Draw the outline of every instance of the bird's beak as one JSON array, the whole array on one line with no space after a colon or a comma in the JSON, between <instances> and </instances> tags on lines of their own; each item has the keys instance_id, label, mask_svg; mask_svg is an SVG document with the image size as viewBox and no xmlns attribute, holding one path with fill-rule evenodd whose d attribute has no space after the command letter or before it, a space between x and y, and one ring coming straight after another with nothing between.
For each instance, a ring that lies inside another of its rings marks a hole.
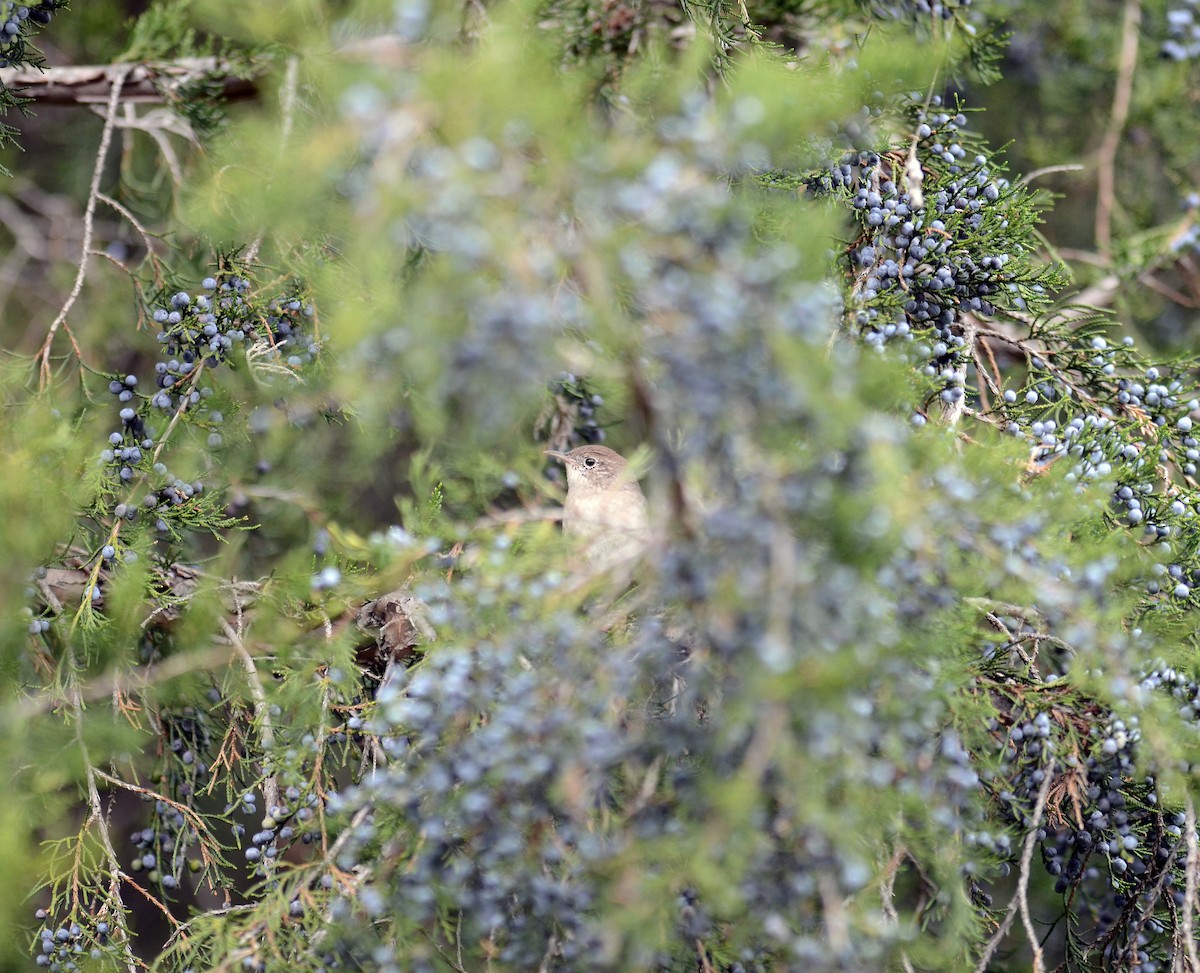
<instances>
[{"instance_id":1,"label":"bird's beak","mask_svg":"<svg viewBox=\"0 0 1200 973\"><path fill-rule=\"evenodd\" d=\"M545 450L544 455L553 457L565 463L567 462L567 455L561 452L554 450Z\"/></svg>"}]
</instances>

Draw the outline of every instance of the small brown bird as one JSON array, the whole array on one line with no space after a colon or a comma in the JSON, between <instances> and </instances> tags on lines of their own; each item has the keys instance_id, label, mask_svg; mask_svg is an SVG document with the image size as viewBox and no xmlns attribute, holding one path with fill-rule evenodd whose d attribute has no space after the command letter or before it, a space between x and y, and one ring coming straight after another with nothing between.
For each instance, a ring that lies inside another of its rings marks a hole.
<instances>
[{"instance_id":1,"label":"small brown bird","mask_svg":"<svg viewBox=\"0 0 1200 973\"><path fill-rule=\"evenodd\" d=\"M644 548L649 534L649 523L646 499L626 459L608 447L589 444L566 453L550 450L545 453L562 461L567 472L568 490L563 510L563 533L581 538L586 542L585 553L595 568L606 569L637 556Z\"/></svg>"}]
</instances>

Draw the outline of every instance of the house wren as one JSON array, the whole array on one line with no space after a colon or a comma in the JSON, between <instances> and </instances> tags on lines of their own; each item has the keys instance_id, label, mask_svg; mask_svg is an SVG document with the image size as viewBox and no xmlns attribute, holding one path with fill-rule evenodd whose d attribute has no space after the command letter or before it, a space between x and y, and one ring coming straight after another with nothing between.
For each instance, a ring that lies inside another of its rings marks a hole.
<instances>
[{"instance_id":1,"label":"house wren","mask_svg":"<svg viewBox=\"0 0 1200 973\"><path fill-rule=\"evenodd\" d=\"M550 450L545 453L562 461L567 473L568 490L563 510L563 528L565 534L582 538L586 543L585 554L596 568L606 569L638 555L644 548L649 530L649 524L646 499L626 459L606 446L588 445L566 453Z\"/></svg>"}]
</instances>

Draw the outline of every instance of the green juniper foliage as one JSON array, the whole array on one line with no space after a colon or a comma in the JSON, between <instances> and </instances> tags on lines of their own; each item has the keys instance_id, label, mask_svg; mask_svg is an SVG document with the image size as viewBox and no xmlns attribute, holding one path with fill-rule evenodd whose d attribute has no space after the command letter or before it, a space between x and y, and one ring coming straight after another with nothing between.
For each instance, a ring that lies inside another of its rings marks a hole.
<instances>
[{"instance_id":1,"label":"green juniper foliage","mask_svg":"<svg viewBox=\"0 0 1200 973\"><path fill-rule=\"evenodd\" d=\"M1147 287L1185 315L1197 236L1185 162L1171 171L1184 208L1161 220L1136 185L1096 204L1097 253L1055 245L1056 199L1016 163L1035 150L988 139L988 97L1017 70L1005 33L1026 5L942 0L768 4L550 0L530 4L205 2L157 4L109 45L132 60L229 51L241 67L269 65L253 105L221 104L222 78L206 76L162 92L164 106L124 105L121 166L86 161L100 192L79 205L94 265L78 276L27 248L37 299L7 289L0 504L5 513L0 757L14 786L0 820L0 914L0 964L13 969L381 971L1164 970L1188 964L1200 870L1193 791L1200 754L1197 365L1139 344L1114 294ZM654 510L654 541L638 563L588 576L554 522L562 475L541 453L603 441L632 458ZM1147 106L1189 69L1187 4L1150 8L1160 45L1135 62ZM13 195L29 220L46 208L22 181ZM8 35L18 53L37 6Z\"/></svg>"},{"instance_id":2,"label":"green juniper foliage","mask_svg":"<svg viewBox=\"0 0 1200 973\"><path fill-rule=\"evenodd\" d=\"M40 66L45 62L30 39L36 32L50 23L56 11L66 6L66 0L39 0L25 5L12 0L4 0L0 5L0 68L19 68L25 66ZM0 117L16 112L24 113L29 102L0 79ZM12 141L19 132L11 126L0 122L0 146ZM8 175L7 171L0 167L0 175Z\"/></svg>"}]
</instances>

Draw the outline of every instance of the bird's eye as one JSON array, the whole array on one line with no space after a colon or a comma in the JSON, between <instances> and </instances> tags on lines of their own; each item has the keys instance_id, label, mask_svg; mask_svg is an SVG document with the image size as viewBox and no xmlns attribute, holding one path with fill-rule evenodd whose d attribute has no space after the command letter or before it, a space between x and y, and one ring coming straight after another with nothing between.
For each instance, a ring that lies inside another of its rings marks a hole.
<instances>
[{"instance_id":1,"label":"bird's eye","mask_svg":"<svg viewBox=\"0 0 1200 973\"><path fill-rule=\"evenodd\" d=\"M584 461L584 465L589 468L595 467L597 460L593 457L587 457Z\"/></svg>"}]
</instances>

